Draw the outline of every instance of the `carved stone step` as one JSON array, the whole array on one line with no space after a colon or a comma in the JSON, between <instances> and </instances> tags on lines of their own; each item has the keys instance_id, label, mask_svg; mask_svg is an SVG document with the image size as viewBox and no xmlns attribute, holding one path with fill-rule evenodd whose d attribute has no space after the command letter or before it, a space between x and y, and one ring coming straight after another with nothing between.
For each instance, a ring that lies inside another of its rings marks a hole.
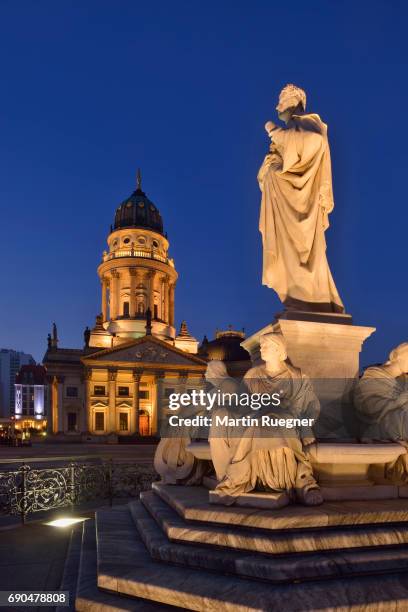
<instances>
[{"instance_id":1,"label":"carved stone step","mask_svg":"<svg viewBox=\"0 0 408 612\"><path fill-rule=\"evenodd\" d=\"M141 493L141 501L149 513L155 520L168 539L177 543L186 543L229 548L237 550L275 554L306 553L344 549L363 548L387 546L402 546L408 544L408 524L374 525L358 525L351 527L343 527L302 530L269 531L262 529L250 529L234 525L225 526L215 523L209 523L189 522L180 517L171 507L152 491ZM129 505L133 511L134 503Z\"/></svg>"},{"instance_id":2,"label":"carved stone step","mask_svg":"<svg viewBox=\"0 0 408 612\"><path fill-rule=\"evenodd\" d=\"M343 550L327 552L303 554L299 553L287 555L266 555L255 552L251 553L230 549L175 543L169 540L152 517L148 513L139 502L133 502L131 508L131 512L140 536L153 559L187 567L232 574L237 576L276 583L285 583L299 581L378 574L382 574L399 571L408 571L408 547L387 548L373 547L368 550Z\"/></svg>"},{"instance_id":3,"label":"carved stone step","mask_svg":"<svg viewBox=\"0 0 408 612\"><path fill-rule=\"evenodd\" d=\"M307 507L296 504L276 510L231 506L224 506L209 503L208 490L204 487L198 486L194 487L167 485L160 483L152 483L152 489L181 516L187 520L205 522L212 524L240 525L251 528L259 528L271 530L300 529L366 524L408 522L408 505L405 499L379 500L370 500L370 502L356 501L325 502L321 505L316 507Z\"/></svg>"},{"instance_id":4,"label":"carved stone step","mask_svg":"<svg viewBox=\"0 0 408 612\"><path fill-rule=\"evenodd\" d=\"M73 612L75 609L75 598L77 587L82 544L83 524L79 523L72 527L70 540L64 564L63 574L60 585L59 590L69 592L69 605L63 609L67 612Z\"/></svg>"},{"instance_id":5,"label":"carved stone step","mask_svg":"<svg viewBox=\"0 0 408 612\"><path fill-rule=\"evenodd\" d=\"M75 605L74 609L78 612L120 612L124 611L145 612L165 612L178 610L177 608L141 599L130 599L117 594L104 592L97 587L97 562L96 545L95 520L89 520L83 523L82 543L79 564ZM71 592L71 597L75 597L75 593Z\"/></svg>"},{"instance_id":6,"label":"carved stone step","mask_svg":"<svg viewBox=\"0 0 408 612\"><path fill-rule=\"evenodd\" d=\"M276 609L294 612L323 610L338 611L345 610L379 612L402 610L408 606L408 573L380 576L361 576L356 578L285 584L276 585L189 567L178 567L153 560L141 540L127 507L118 507L97 513L97 526L98 584L100 588L132 597L139 597L173 605L189 610L212 612L258 612Z\"/></svg>"}]
</instances>

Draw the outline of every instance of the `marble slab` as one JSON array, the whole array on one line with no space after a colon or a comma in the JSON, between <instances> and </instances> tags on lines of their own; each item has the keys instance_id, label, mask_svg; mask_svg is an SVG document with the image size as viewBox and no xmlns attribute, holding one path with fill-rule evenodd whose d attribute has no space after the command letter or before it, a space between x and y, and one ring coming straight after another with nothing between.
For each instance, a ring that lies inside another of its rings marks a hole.
<instances>
[{"instance_id":1,"label":"marble slab","mask_svg":"<svg viewBox=\"0 0 408 612\"><path fill-rule=\"evenodd\" d=\"M158 495L186 520L197 521L219 524L238 525L253 528L259 528L271 530L296 529L342 525L348 525L396 522L408 522L408 505L404 499L380 500L372 500L368 503L361 501L338 501L328 502L316 507L309 507L296 504L275 510L210 504L208 500L208 489L199 486L191 487L153 483L152 488Z\"/></svg>"},{"instance_id":2,"label":"marble slab","mask_svg":"<svg viewBox=\"0 0 408 612\"><path fill-rule=\"evenodd\" d=\"M266 553L274 555L293 553L304 553L368 547L403 546L408 544L408 524L395 524L359 525L352 527L343 527L301 530L272 531L248 529L240 526L190 522L186 521L158 496L152 490L141 493L141 501L146 509L169 540L178 543L191 543L228 548L239 550ZM132 502L130 508L133 513L134 502Z\"/></svg>"},{"instance_id":3,"label":"marble slab","mask_svg":"<svg viewBox=\"0 0 408 612\"><path fill-rule=\"evenodd\" d=\"M289 501L288 495L284 492L278 493L273 492L269 493L258 492L256 493L250 493L241 495L236 498L234 502L234 507L241 507L273 509L279 509L288 505ZM215 490L210 490L208 493L208 501L212 504L222 504L222 496Z\"/></svg>"},{"instance_id":4,"label":"marble slab","mask_svg":"<svg viewBox=\"0 0 408 612\"><path fill-rule=\"evenodd\" d=\"M403 485L398 487L399 491L399 497L402 498L408 498L408 485Z\"/></svg>"},{"instance_id":5,"label":"marble slab","mask_svg":"<svg viewBox=\"0 0 408 612\"><path fill-rule=\"evenodd\" d=\"M320 490L325 501L358 501L382 499L392 499L408 497L408 486L398 486L390 484L375 484L369 481L361 481L357 482L336 482L336 485L325 483L320 483ZM234 504L236 506L250 507L257 508L268 508L273 509L284 507L287 503L287 496L284 494L276 494L256 492L238 496ZM203 477L203 486L209 490L209 499L210 503L219 503L218 494L214 490L218 483L217 479L211 476Z\"/></svg>"},{"instance_id":6,"label":"marble slab","mask_svg":"<svg viewBox=\"0 0 408 612\"><path fill-rule=\"evenodd\" d=\"M404 496L399 494L398 486L368 483L367 484L371 486L365 486L360 483L348 485L349 484L338 486L321 485L320 490L325 501L365 501L370 500L393 499ZM268 493L264 492L250 492L237 497L234 503L234 507L247 507L263 509L278 509L287 506L289 502L286 492L278 493L272 492ZM207 481L203 485L209 489L209 502L213 504L222 504L222 498L214 487L208 486L214 483Z\"/></svg>"},{"instance_id":7,"label":"marble slab","mask_svg":"<svg viewBox=\"0 0 408 612\"><path fill-rule=\"evenodd\" d=\"M211 548L197 544L193 546L171 542L144 508L140 502L134 502L130 510L140 535L152 558L168 563L213 571L219 571L243 577L280 583L314 579L345 577L402 571L408 571L408 549L399 547L387 550L377 546L369 550L343 550L328 552L271 556L258 553L245 553L241 551L216 547Z\"/></svg>"},{"instance_id":8,"label":"marble slab","mask_svg":"<svg viewBox=\"0 0 408 612\"><path fill-rule=\"evenodd\" d=\"M97 553L98 587L132 597L140 597L190 610L213 612L258 612L277 609L293 612L308 612L320 610L366 612L386 612L406 609L408 605L408 572L382 576L380 581L377 576L363 576L351 579L335 579L276 585L202 569L175 566L153 560L144 545L135 527L127 507L119 507L97 513Z\"/></svg>"},{"instance_id":9,"label":"marble slab","mask_svg":"<svg viewBox=\"0 0 408 612\"><path fill-rule=\"evenodd\" d=\"M399 496L398 487L391 484L374 484L371 486L366 486L359 484L355 485L331 486L320 485L320 489L325 501L359 501L397 499Z\"/></svg>"}]
</instances>

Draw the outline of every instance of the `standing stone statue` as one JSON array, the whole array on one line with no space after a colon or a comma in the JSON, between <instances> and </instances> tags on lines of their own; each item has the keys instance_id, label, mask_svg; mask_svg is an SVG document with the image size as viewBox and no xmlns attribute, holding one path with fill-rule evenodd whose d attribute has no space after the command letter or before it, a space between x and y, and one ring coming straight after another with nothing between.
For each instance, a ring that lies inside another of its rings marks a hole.
<instances>
[{"instance_id":1,"label":"standing stone statue","mask_svg":"<svg viewBox=\"0 0 408 612\"><path fill-rule=\"evenodd\" d=\"M84 331L84 344L85 348L89 348L89 344L91 335L91 331L87 325Z\"/></svg>"},{"instance_id":2,"label":"standing stone statue","mask_svg":"<svg viewBox=\"0 0 408 612\"><path fill-rule=\"evenodd\" d=\"M280 94L277 110L279 118L286 123L286 127L279 127L270 121L266 123L265 128L271 140L270 151L266 156L258 174L258 180L262 195L259 227L263 241L263 284L275 290L287 309L295 310L342 313L344 308L331 274L326 255L325 232L329 225L328 217L334 206L332 187L330 152L326 126L317 114L305 114L306 104L306 93L292 83L284 87Z\"/></svg>"}]
</instances>

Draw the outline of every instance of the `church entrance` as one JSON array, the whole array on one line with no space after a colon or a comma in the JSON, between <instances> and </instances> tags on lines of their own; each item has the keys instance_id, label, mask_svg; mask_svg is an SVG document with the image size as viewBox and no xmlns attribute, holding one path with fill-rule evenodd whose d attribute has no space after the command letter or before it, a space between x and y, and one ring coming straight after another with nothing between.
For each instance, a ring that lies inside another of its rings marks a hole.
<instances>
[{"instance_id":1,"label":"church entrance","mask_svg":"<svg viewBox=\"0 0 408 612\"><path fill-rule=\"evenodd\" d=\"M75 412L69 412L67 416L67 428L68 432L76 432L77 430L77 413Z\"/></svg>"}]
</instances>

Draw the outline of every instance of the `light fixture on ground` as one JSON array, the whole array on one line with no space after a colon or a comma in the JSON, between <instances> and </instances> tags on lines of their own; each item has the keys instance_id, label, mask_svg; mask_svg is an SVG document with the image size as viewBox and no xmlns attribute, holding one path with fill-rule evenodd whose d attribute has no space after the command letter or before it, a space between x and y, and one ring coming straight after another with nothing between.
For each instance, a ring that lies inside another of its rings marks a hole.
<instances>
[{"instance_id":1,"label":"light fixture on ground","mask_svg":"<svg viewBox=\"0 0 408 612\"><path fill-rule=\"evenodd\" d=\"M61 517L63 518L56 519L47 523L46 524L50 526L62 528L71 526L80 522L87 520L86 518L80 517Z\"/></svg>"}]
</instances>

